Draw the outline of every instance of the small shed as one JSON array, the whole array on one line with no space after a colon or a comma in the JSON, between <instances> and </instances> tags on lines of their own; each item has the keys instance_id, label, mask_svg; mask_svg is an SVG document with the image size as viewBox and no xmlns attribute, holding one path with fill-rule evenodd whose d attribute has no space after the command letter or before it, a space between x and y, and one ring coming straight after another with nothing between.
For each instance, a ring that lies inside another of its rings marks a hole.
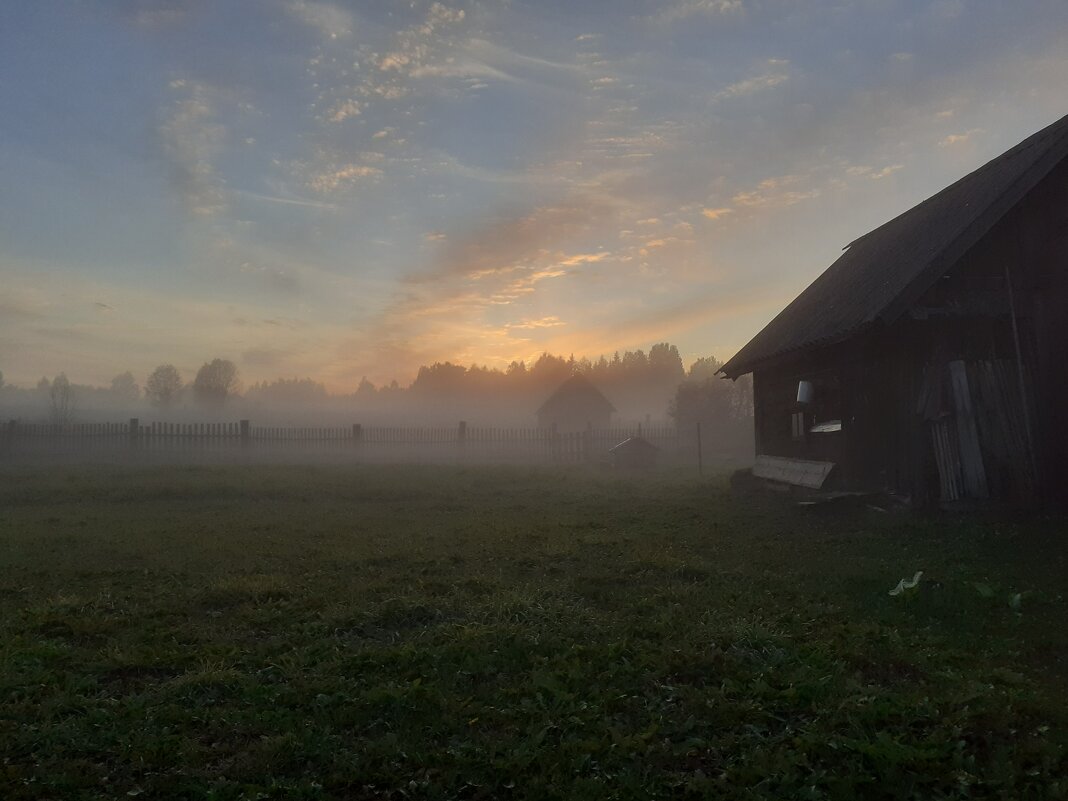
<instances>
[{"instance_id":1,"label":"small shed","mask_svg":"<svg viewBox=\"0 0 1068 801\"><path fill-rule=\"evenodd\" d=\"M651 469L655 467L659 448L640 436L633 436L619 443L609 450L614 467L625 469Z\"/></svg>"},{"instance_id":2,"label":"small shed","mask_svg":"<svg viewBox=\"0 0 1068 801\"><path fill-rule=\"evenodd\" d=\"M565 432L583 431L590 427L603 427L608 425L612 414L616 411L613 405L596 386L581 374L574 374L562 383L542 405L537 411L538 425L544 428L551 428L555 426L558 431Z\"/></svg>"},{"instance_id":3,"label":"small shed","mask_svg":"<svg viewBox=\"0 0 1068 801\"><path fill-rule=\"evenodd\" d=\"M852 242L838 259L746 345L720 371L730 379L753 373L757 456L834 463L834 489L891 491L921 506L993 500L1018 506L1068 498L1068 373L1063 364L1068 333L1068 115L909 210Z\"/></svg>"}]
</instances>

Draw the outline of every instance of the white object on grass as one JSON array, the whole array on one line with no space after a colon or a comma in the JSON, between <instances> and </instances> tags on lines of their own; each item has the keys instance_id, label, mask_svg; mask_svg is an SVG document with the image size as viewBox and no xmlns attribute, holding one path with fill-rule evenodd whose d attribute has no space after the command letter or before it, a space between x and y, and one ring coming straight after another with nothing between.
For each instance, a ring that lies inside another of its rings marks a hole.
<instances>
[{"instance_id":1,"label":"white object on grass","mask_svg":"<svg viewBox=\"0 0 1068 801\"><path fill-rule=\"evenodd\" d=\"M911 581L903 578L899 582L894 588L889 591L889 596L897 596L902 594L907 590L911 590L917 587L923 574L923 571L917 571L914 575Z\"/></svg>"}]
</instances>

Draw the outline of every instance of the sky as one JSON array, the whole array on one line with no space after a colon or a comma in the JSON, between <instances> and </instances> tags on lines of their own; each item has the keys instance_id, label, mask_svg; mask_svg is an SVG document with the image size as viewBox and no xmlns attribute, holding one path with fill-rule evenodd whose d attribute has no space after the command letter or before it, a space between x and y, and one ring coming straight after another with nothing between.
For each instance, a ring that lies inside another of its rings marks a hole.
<instances>
[{"instance_id":1,"label":"sky","mask_svg":"<svg viewBox=\"0 0 1068 801\"><path fill-rule=\"evenodd\" d=\"M280 0L7 0L0 5L0 368L7 382L27 386L63 370L74 382L102 384L128 369L141 381L157 364L173 363L188 377L213 357L233 359L245 381L311 376L336 392L353 391L360 380L409 382L420 365L441 361L498 367L550 353L593 357L670 340L688 363L701 356L729 357L836 258L844 246L1068 112L1068 3L1061 0L486 0L435 2Z\"/></svg>"}]
</instances>

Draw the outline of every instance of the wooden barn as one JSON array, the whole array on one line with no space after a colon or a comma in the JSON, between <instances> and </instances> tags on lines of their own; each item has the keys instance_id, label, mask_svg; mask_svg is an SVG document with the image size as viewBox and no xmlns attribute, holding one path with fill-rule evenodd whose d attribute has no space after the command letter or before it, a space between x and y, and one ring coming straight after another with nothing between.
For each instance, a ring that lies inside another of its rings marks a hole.
<instances>
[{"instance_id":1,"label":"wooden barn","mask_svg":"<svg viewBox=\"0 0 1068 801\"><path fill-rule=\"evenodd\" d=\"M538 425L545 428L555 427L560 431L581 431L590 426L599 427L607 426L615 409L605 396L582 374L574 374L561 384L537 411Z\"/></svg>"},{"instance_id":2,"label":"wooden barn","mask_svg":"<svg viewBox=\"0 0 1068 801\"><path fill-rule=\"evenodd\" d=\"M796 483L824 484L824 488L889 491L907 497L916 507L990 501L1026 506L1047 502L1065 503L1068 483L1068 275L1068 120L1067 116L913 208L851 243L840 257L720 370L730 379L753 373L757 474L801 477Z\"/></svg>"}]
</instances>

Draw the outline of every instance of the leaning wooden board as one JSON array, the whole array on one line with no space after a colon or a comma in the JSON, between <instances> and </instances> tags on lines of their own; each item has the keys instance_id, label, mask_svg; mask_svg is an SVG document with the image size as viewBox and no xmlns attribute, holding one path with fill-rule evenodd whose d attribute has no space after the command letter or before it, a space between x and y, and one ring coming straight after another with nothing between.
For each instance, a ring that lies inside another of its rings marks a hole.
<instances>
[{"instance_id":1,"label":"leaning wooden board","mask_svg":"<svg viewBox=\"0 0 1068 801\"><path fill-rule=\"evenodd\" d=\"M752 471L753 475L762 478L814 489L820 489L836 463L831 462L803 460L791 458L760 455L756 458Z\"/></svg>"}]
</instances>

